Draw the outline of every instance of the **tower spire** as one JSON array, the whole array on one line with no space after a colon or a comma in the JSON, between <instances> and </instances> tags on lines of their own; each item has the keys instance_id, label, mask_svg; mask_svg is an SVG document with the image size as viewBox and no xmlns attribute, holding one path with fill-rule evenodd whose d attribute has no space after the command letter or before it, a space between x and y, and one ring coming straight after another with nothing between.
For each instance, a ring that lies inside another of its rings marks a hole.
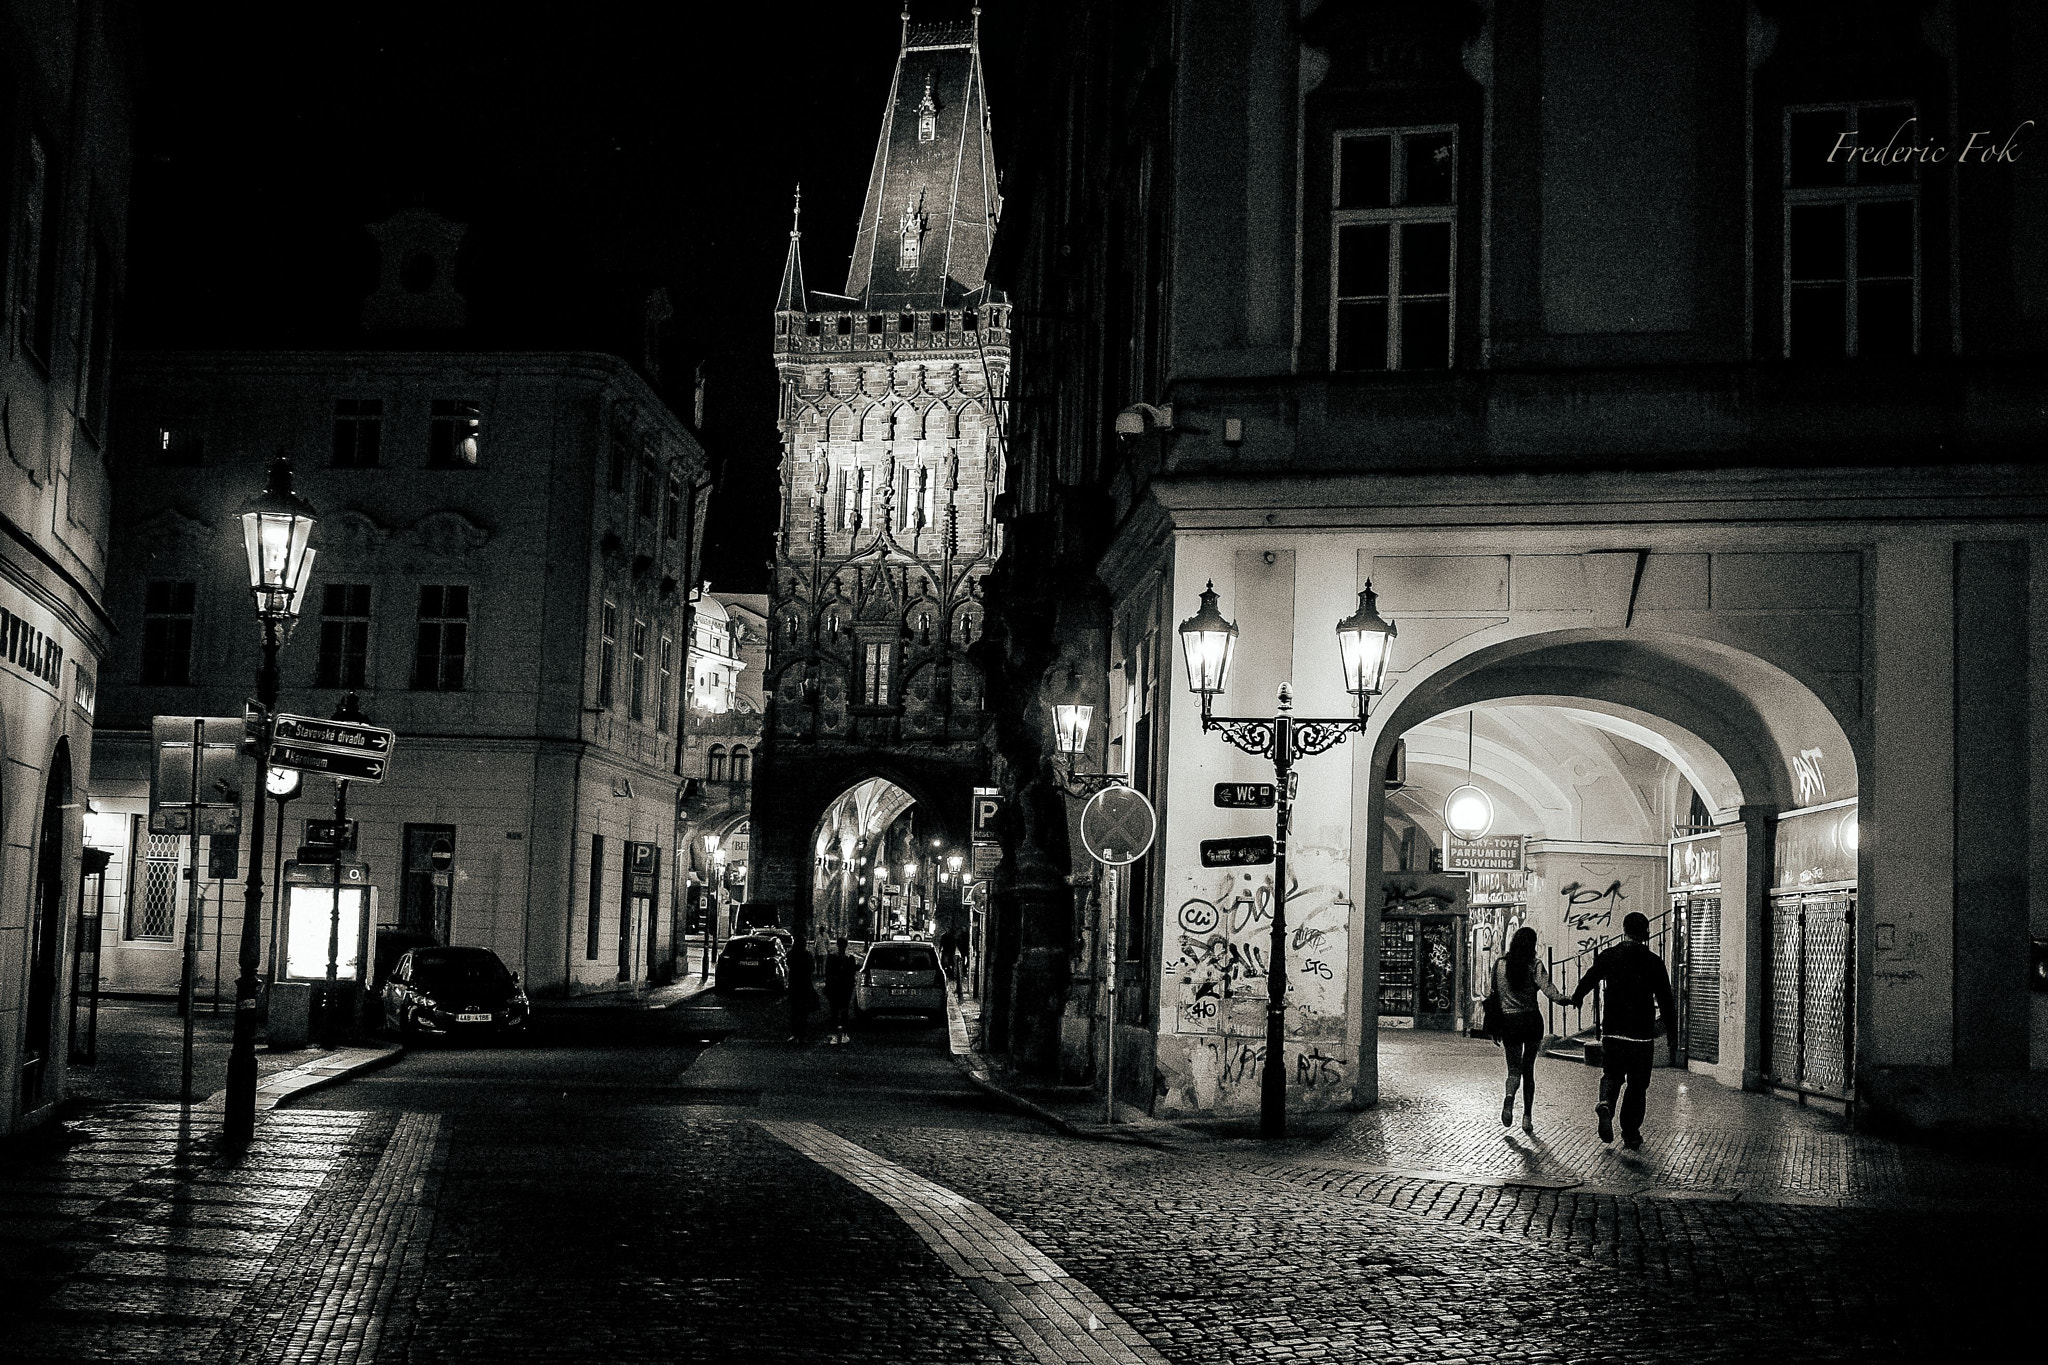
<instances>
[{"instance_id":1,"label":"tower spire","mask_svg":"<svg viewBox=\"0 0 2048 1365\"><path fill-rule=\"evenodd\" d=\"M911 17L911 13L909 0L904 0L901 12L901 35L899 51L907 50L908 44L908 30Z\"/></svg>"},{"instance_id":2,"label":"tower spire","mask_svg":"<svg viewBox=\"0 0 2048 1365\"><path fill-rule=\"evenodd\" d=\"M790 241L776 307L777 312L807 312L807 296L801 264L801 234L800 225L801 203L801 187L799 183L795 190Z\"/></svg>"}]
</instances>

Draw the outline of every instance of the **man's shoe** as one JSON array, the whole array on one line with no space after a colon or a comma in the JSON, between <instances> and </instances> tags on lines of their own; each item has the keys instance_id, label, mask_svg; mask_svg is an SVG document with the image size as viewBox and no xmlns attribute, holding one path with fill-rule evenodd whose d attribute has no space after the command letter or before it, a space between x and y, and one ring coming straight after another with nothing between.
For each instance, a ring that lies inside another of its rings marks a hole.
<instances>
[{"instance_id":1,"label":"man's shoe","mask_svg":"<svg viewBox=\"0 0 2048 1365\"><path fill-rule=\"evenodd\" d=\"M1613 1106L1605 1101L1596 1105L1597 1127L1600 1140L1604 1143L1612 1143L1614 1136L1612 1123Z\"/></svg>"},{"instance_id":2,"label":"man's shoe","mask_svg":"<svg viewBox=\"0 0 2048 1365\"><path fill-rule=\"evenodd\" d=\"M1640 1150L1643 1144L1643 1140L1640 1134L1625 1133L1622 1140L1624 1147L1630 1150Z\"/></svg>"}]
</instances>

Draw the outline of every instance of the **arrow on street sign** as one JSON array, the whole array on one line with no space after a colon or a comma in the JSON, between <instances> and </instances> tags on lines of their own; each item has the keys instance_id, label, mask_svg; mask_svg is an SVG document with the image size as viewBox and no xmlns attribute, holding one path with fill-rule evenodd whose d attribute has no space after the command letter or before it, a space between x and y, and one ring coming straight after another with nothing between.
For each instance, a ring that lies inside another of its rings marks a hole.
<instances>
[{"instance_id":1,"label":"arrow on street sign","mask_svg":"<svg viewBox=\"0 0 2048 1365\"><path fill-rule=\"evenodd\" d=\"M1217 808L1236 809L1258 809L1273 808L1276 804L1276 786L1272 783L1217 783L1214 787L1214 804Z\"/></svg>"},{"instance_id":2,"label":"arrow on street sign","mask_svg":"<svg viewBox=\"0 0 2048 1365\"><path fill-rule=\"evenodd\" d=\"M322 774L330 777L379 783L384 780L388 764L384 758L356 752L349 752L287 742L278 742L273 747L270 758L271 766Z\"/></svg>"},{"instance_id":3,"label":"arrow on street sign","mask_svg":"<svg viewBox=\"0 0 2048 1365\"><path fill-rule=\"evenodd\" d=\"M387 757L395 746L396 732L380 727L345 721L326 720L280 712L276 718L275 740L305 746Z\"/></svg>"},{"instance_id":4,"label":"arrow on street sign","mask_svg":"<svg viewBox=\"0 0 2048 1365\"><path fill-rule=\"evenodd\" d=\"M1274 862L1274 841L1272 836L1248 836L1200 841L1201 863L1206 868L1265 865Z\"/></svg>"}]
</instances>

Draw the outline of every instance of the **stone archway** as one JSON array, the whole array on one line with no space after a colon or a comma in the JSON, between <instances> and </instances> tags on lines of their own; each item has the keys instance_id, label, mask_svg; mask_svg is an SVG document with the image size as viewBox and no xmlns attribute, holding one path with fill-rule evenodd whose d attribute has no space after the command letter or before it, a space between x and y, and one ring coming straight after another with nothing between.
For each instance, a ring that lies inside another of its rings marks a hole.
<instances>
[{"instance_id":1,"label":"stone archway","mask_svg":"<svg viewBox=\"0 0 2048 1365\"><path fill-rule=\"evenodd\" d=\"M1697 794L1721 839L1727 953L1716 969L1734 987L1733 998L1715 997L1732 1037L1731 1059L1715 1072L1727 1084L1754 1080L1759 1063L1772 925L1768 920L1773 822L1780 812L1858 796L1861 722L1780 667L1722 644L1664 632L1564 631L1478 639L1417 662L1392 690L1375 724L1371 774L1383 773L1397 739L1426 734L1439 718L1495 708L1558 716L1607 742L1643 752L1661 787L1638 795L1652 834L1679 793ZM1543 755L1515 751L1508 728L1496 726L1488 744L1445 756L1443 735L1422 740L1424 765L1470 762L1477 784L1521 805L1522 832L1551 837L1581 855L1602 852L1597 841L1567 844L1576 831L1545 825L1538 810L1560 775L1543 771ZM1382 915L1372 913L1353 951L1353 976L1368 987L1358 994L1363 1040L1357 1100L1376 1103L1379 1080L1373 1046L1381 1003ZM1399 866L1398 852L1389 848L1389 795L1378 781L1365 782L1358 894L1378 911L1382 869ZM1634 895L1652 909L1669 904L1655 847L1672 837L1667 828L1655 840L1636 834ZM1857 969L1852 945L1842 978L1851 992Z\"/></svg>"}]
</instances>

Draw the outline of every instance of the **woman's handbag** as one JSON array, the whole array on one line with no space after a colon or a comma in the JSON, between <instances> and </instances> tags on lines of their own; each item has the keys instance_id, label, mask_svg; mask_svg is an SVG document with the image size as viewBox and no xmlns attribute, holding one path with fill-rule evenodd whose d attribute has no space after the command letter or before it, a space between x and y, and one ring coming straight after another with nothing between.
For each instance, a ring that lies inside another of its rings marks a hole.
<instances>
[{"instance_id":1,"label":"woman's handbag","mask_svg":"<svg viewBox=\"0 0 2048 1365\"><path fill-rule=\"evenodd\" d=\"M1482 1001L1482 1012L1480 1030L1482 1036L1498 1041L1502 1038L1505 1021L1497 980L1498 968L1496 963L1494 984Z\"/></svg>"}]
</instances>

